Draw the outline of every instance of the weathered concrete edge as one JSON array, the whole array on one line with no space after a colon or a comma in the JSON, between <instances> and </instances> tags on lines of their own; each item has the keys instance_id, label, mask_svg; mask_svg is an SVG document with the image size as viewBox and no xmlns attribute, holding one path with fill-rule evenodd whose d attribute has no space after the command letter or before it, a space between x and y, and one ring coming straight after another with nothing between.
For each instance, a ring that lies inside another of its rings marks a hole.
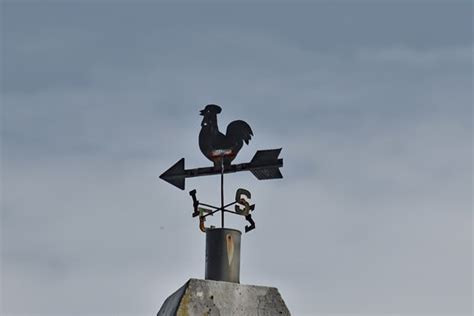
<instances>
[{"instance_id":1,"label":"weathered concrete edge","mask_svg":"<svg viewBox=\"0 0 474 316\"><path fill-rule=\"evenodd\" d=\"M285 315L289 315L291 314L287 305L277 287L272 287L259 285L239 284L230 282L220 281L206 280L191 278L181 287L167 298L158 312L157 316L161 316L176 315L180 312L180 308L184 306L188 307L189 302L186 301L185 305L181 305L184 303L185 297L190 290L196 286L200 286L202 282L213 283L220 283L220 284L230 288L243 286L244 288L255 289L259 289L271 292L277 300L280 305L286 313L282 313ZM261 315L273 315L276 313L264 313ZM231 311L227 310L228 315ZM258 301L258 305L260 305L260 301ZM271 307L270 311L274 311Z\"/></svg>"},{"instance_id":2,"label":"weathered concrete edge","mask_svg":"<svg viewBox=\"0 0 474 316\"><path fill-rule=\"evenodd\" d=\"M157 314L157 316L162 316L175 315L179 307L180 303L180 302L186 291L192 279L189 279L184 285L168 297L163 304Z\"/></svg>"}]
</instances>

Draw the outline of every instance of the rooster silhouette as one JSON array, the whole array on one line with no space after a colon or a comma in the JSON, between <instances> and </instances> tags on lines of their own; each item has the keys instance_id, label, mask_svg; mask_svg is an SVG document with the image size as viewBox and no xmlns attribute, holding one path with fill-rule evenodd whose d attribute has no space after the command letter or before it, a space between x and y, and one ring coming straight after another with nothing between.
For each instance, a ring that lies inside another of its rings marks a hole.
<instances>
[{"instance_id":1,"label":"rooster silhouette","mask_svg":"<svg viewBox=\"0 0 474 316\"><path fill-rule=\"evenodd\" d=\"M242 147L244 142L248 145L253 133L250 127L245 121L237 120L230 123L227 127L226 133L225 135L219 131L217 121L217 115L223 110L218 105L212 104L208 104L200 113L203 117L201 124L201 130L199 136L199 146L201 151L207 158L213 162L215 167L219 167L223 161L224 167L229 166Z\"/></svg>"}]
</instances>

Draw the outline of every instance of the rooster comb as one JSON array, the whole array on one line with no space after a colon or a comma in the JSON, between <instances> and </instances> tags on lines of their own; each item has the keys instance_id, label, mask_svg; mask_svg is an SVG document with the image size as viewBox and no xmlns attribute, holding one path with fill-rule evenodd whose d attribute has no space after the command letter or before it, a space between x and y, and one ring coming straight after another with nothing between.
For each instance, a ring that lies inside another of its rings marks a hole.
<instances>
[{"instance_id":1,"label":"rooster comb","mask_svg":"<svg viewBox=\"0 0 474 316\"><path fill-rule=\"evenodd\" d=\"M209 104L207 105L206 105L204 110L205 112L210 111L208 112L219 114L222 110L223 109L219 106L215 104Z\"/></svg>"}]
</instances>

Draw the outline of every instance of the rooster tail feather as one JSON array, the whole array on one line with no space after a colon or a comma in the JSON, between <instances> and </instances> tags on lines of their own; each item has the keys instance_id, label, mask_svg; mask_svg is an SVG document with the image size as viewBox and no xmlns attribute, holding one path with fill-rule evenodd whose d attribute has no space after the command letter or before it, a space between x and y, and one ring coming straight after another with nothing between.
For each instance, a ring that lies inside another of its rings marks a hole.
<instances>
[{"instance_id":1,"label":"rooster tail feather","mask_svg":"<svg viewBox=\"0 0 474 316\"><path fill-rule=\"evenodd\" d=\"M249 141L250 141L253 134L251 127L244 121L240 120L238 120L231 122L228 126L226 132L226 136L231 138L236 141L243 141L248 145Z\"/></svg>"}]
</instances>

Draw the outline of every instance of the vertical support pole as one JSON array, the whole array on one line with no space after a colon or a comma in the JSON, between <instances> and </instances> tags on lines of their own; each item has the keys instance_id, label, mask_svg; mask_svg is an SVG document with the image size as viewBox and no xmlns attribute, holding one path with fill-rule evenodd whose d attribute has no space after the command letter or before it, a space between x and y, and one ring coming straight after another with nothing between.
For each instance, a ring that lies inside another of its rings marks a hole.
<instances>
[{"instance_id":1,"label":"vertical support pole","mask_svg":"<svg viewBox=\"0 0 474 316\"><path fill-rule=\"evenodd\" d=\"M222 154L221 159L221 228L224 228L224 157Z\"/></svg>"}]
</instances>

